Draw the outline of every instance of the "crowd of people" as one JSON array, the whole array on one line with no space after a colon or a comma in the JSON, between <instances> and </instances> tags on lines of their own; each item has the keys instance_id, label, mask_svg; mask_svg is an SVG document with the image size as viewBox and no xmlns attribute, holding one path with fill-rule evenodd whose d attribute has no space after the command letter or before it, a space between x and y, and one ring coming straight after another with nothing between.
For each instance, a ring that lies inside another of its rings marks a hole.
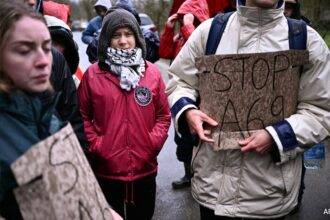
<instances>
[{"instance_id":1,"label":"crowd of people","mask_svg":"<svg viewBox=\"0 0 330 220\"><path fill-rule=\"evenodd\" d=\"M291 47L289 22L286 17L296 19L302 29L300 33L305 36L303 48L309 52L309 63L301 68L298 90L297 104L295 112L282 120L254 132L248 137L236 141L239 149L229 145L219 150L214 149L213 129L220 123L201 110L200 83L199 71L196 66L196 58L205 56L210 47L208 42L217 19L209 9L209 0L186 0L168 17L160 38L149 30L140 27L141 22L137 11L130 0L118 0L113 6L110 0L97 0L94 6L96 14L82 34L82 41L88 45L87 55L92 63L83 74L79 66L79 53L68 22L54 16L44 14L43 0L15 0L2 3L0 7L0 99L0 195L0 219L23 219L13 191L19 186L9 166L35 144L54 134L67 124L71 124L112 212L115 220L152 219L155 209L158 164L157 158L168 136L168 132L172 119L175 129L176 154L179 161L183 162L185 174L181 179L172 183L174 190L190 186L193 197L200 206L200 220L259 219L281 219L299 208L304 186L303 152L330 136L330 52L324 41L311 26L311 22L301 14L299 0L229 0L221 13L231 13L219 22L224 25L219 41L211 48L215 55L269 53L296 49ZM160 58L172 60L168 70L169 82L165 83L155 63Z\"/></svg>"}]
</instances>

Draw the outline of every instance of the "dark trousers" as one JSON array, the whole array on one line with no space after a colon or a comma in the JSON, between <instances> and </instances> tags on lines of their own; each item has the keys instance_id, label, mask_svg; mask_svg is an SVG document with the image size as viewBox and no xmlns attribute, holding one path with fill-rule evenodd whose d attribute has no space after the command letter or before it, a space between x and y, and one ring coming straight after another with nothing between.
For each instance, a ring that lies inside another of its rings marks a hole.
<instances>
[{"instance_id":1,"label":"dark trousers","mask_svg":"<svg viewBox=\"0 0 330 220\"><path fill-rule=\"evenodd\" d=\"M223 216L217 216L214 214L214 210L212 210L202 206L200 206L200 212L201 220L255 220L252 218L234 218ZM278 218L272 218L272 220L284 220L285 218L286 217L282 217Z\"/></svg>"},{"instance_id":2,"label":"dark trousers","mask_svg":"<svg viewBox=\"0 0 330 220\"><path fill-rule=\"evenodd\" d=\"M116 180L110 180L98 178L98 181L107 201L116 212L120 215L126 220L131 220L135 219L144 220L150 220L154 214L156 191L156 175L152 175L138 180L133 182L127 182Z\"/></svg>"}]
</instances>

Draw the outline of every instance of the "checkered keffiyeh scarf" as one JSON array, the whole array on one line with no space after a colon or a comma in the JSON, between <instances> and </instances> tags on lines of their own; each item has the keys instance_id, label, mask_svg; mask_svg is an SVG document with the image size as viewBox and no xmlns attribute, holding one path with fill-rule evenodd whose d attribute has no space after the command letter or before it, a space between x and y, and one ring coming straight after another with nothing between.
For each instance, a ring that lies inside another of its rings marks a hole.
<instances>
[{"instance_id":1,"label":"checkered keffiyeh scarf","mask_svg":"<svg viewBox=\"0 0 330 220\"><path fill-rule=\"evenodd\" d=\"M111 73L117 74L120 81L120 87L125 90L129 91L137 86L140 80L140 78L144 76L143 74L145 71L145 62L142 56L142 51L140 48L128 49L121 49L113 48L109 47L107 50L107 54L105 62L109 65Z\"/></svg>"}]
</instances>

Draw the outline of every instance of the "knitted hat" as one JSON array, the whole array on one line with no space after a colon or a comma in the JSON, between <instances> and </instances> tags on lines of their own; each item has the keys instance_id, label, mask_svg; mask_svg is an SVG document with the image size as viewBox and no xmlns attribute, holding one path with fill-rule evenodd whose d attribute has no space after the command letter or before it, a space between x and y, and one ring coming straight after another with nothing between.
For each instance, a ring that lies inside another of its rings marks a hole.
<instances>
[{"instance_id":1,"label":"knitted hat","mask_svg":"<svg viewBox=\"0 0 330 220\"><path fill-rule=\"evenodd\" d=\"M107 69L107 64L105 63L106 57L107 48L110 47L110 41L115 31L121 28L130 28L134 33L137 47L142 48L142 55L145 60L146 56L146 46L144 37L142 32L137 21L133 15L129 12L123 9L117 8L108 10L107 14L104 18L102 25L102 29L100 34L98 46L98 55L99 65L101 69Z\"/></svg>"}]
</instances>

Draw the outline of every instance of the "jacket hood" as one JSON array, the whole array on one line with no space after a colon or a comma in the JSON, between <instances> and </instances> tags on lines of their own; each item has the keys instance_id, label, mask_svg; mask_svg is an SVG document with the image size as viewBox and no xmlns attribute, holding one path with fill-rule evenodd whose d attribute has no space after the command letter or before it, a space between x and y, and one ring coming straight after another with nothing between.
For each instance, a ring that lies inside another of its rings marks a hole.
<instances>
[{"instance_id":1,"label":"jacket hood","mask_svg":"<svg viewBox=\"0 0 330 220\"><path fill-rule=\"evenodd\" d=\"M115 7L124 9L128 11L133 14L136 19L137 20L140 25L141 23L141 21L137 11L136 10L133 5L131 1L132 0L119 0L115 3Z\"/></svg>"},{"instance_id":2,"label":"jacket hood","mask_svg":"<svg viewBox=\"0 0 330 220\"><path fill-rule=\"evenodd\" d=\"M112 7L111 1L109 0L96 0L98 1L94 4L94 8L97 6L101 6L106 8L107 10Z\"/></svg>"},{"instance_id":3,"label":"jacket hood","mask_svg":"<svg viewBox=\"0 0 330 220\"><path fill-rule=\"evenodd\" d=\"M79 63L79 57L78 48L76 42L74 41L72 33L70 27L63 21L62 20L52 16L44 15L45 19L53 41L57 41L63 43L65 47L64 56L66 60L72 74L74 74L76 71L78 67Z\"/></svg>"},{"instance_id":4,"label":"jacket hood","mask_svg":"<svg viewBox=\"0 0 330 220\"><path fill-rule=\"evenodd\" d=\"M53 116L60 93L50 97L50 99L46 102L41 102L41 97L42 93L27 93L20 90L13 90L8 94L0 93L0 112L9 114L15 118L20 121L26 126L34 125L38 121L38 130L34 132L38 134L40 139L43 139L49 136ZM55 128L57 131L56 125L51 129ZM46 90L46 93L51 91Z\"/></svg>"},{"instance_id":5,"label":"jacket hood","mask_svg":"<svg viewBox=\"0 0 330 220\"><path fill-rule=\"evenodd\" d=\"M285 4L289 4L292 5L293 11L292 10L292 15L290 17L298 20L302 19L302 17L300 7L300 2L297 0L285 0ZM304 21L307 23L310 23L308 22Z\"/></svg>"},{"instance_id":6,"label":"jacket hood","mask_svg":"<svg viewBox=\"0 0 330 220\"><path fill-rule=\"evenodd\" d=\"M209 9L206 0L187 0L181 5L177 12L179 14L185 14L190 13L194 15L199 21L201 23L209 18Z\"/></svg>"},{"instance_id":7,"label":"jacket hood","mask_svg":"<svg viewBox=\"0 0 330 220\"><path fill-rule=\"evenodd\" d=\"M117 0L115 4L116 6L121 5L125 5L130 8L134 8L133 4L132 4L131 0Z\"/></svg>"}]
</instances>

